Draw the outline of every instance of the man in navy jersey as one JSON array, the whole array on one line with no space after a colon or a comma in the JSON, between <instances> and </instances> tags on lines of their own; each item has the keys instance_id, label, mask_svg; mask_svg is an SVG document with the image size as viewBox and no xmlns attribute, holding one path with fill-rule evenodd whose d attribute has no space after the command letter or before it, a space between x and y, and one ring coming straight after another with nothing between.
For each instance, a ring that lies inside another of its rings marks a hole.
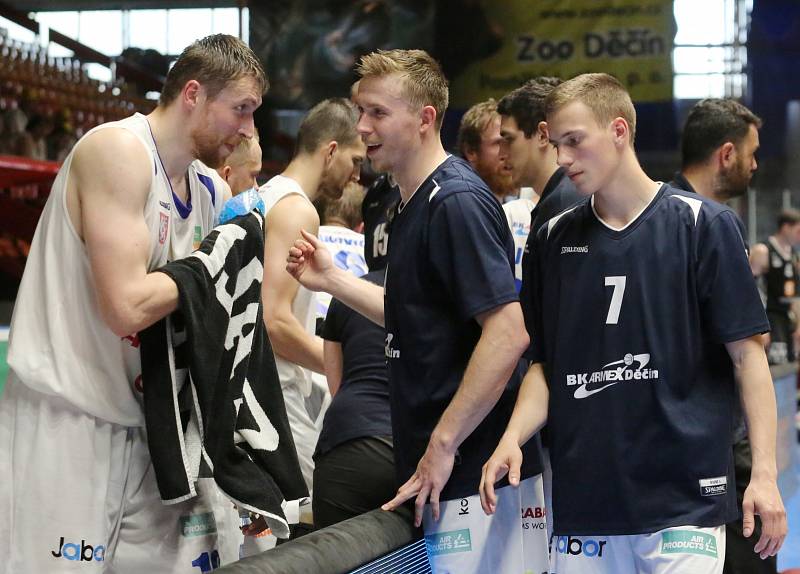
<instances>
[{"instance_id":1,"label":"man in navy jersey","mask_svg":"<svg viewBox=\"0 0 800 574\"><path fill-rule=\"evenodd\" d=\"M725 523L738 517L732 472L731 434L737 381L746 416L753 453L753 474L744 497L744 535L752 533L754 512L761 515L764 530L754 549L762 558L776 554L786 534L785 512L776 483L776 410L774 393L760 335L769 329L750 270L735 213L722 205L651 180L641 169L634 151L635 111L629 96L619 81L606 74L583 74L557 87L545 101L549 136L558 153L558 161L581 193L590 197L540 227L532 250L533 282L531 368L525 377L510 425L484 470L481 491L484 511L495 511L494 480L507 472L515 484L524 457L519 448L547 420L553 471L554 536L550 544L552 573L722 572L725 552Z\"/></svg>"},{"instance_id":2,"label":"man in navy jersey","mask_svg":"<svg viewBox=\"0 0 800 574\"><path fill-rule=\"evenodd\" d=\"M391 411L399 494L382 508L389 510L415 498L415 523L424 522L428 551L435 572L484 573L544 572L547 562L540 454L535 441L528 445L521 474L526 489L500 488L500 516L487 518L480 511L477 491L482 465L498 441L511 414L520 379L520 357L528 343L513 277L513 241L500 205L483 182L465 161L445 154L439 132L448 100L448 86L437 62L421 50L394 50L369 54L358 64L360 79L357 100L362 113L358 126L374 169L391 173L400 190L401 199L391 230L385 289L341 272L316 238L306 232L289 253L287 269L308 289L325 290L387 329L385 352L389 364Z\"/></svg>"},{"instance_id":3,"label":"man in navy jersey","mask_svg":"<svg viewBox=\"0 0 800 574\"><path fill-rule=\"evenodd\" d=\"M532 187L540 198L532 212L531 229L535 232L541 224L579 201L582 197L557 163L556 152L550 144L544 110L545 99L553 89L561 83L560 79L552 77L537 77L505 95L499 102L497 108L501 121L501 151L512 174L513 182L516 187Z\"/></svg>"},{"instance_id":4,"label":"man in navy jersey","mask_svg":"<svg viewBox=\"0 0 800 574\"><path fill-rule=\"evenodd\" d=\"M732 99L707 98L694 105L688 115L684 125L681 143L682 161L681 169L674 177L671 186L701 195L722 203L744 194L757 167L755 154L758 149L761 120L743 105ZM777 557L762 559L752 551L761 534L760 520L756 517L753 532L748 539L742 535L743 526L738 517L726 525L726 545L725 574L773 574L777 572ZM739 407L733 439L734 470L737 500L740 509L751 472L751 451L742 414ZM737 219L743 236L745 226Z\"/></svg>"}]
</instances>

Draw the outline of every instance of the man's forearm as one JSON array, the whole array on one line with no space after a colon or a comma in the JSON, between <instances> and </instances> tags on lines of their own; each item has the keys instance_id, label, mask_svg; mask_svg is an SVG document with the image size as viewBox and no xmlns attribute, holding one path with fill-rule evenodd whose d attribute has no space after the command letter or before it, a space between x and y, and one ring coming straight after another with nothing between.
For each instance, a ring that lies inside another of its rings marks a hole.
<instances>
[{"instance_id":1,"label":"man's forearm","mask_svg":"<svg viewBox=\"0 0 800 574\"><path fill-rule=\"evenodd\" d=\"M177 286L172 278L162 272L152 272L147 274L135 283L128 284L124 291L114 293L112 298L105 299L98 292L98 299L102 315L107 324L116 335L122 337L136 333L144 329L178 309L179 295Z\"/></svg>"},{"instance_id":2,"label":"man's forearm","mask_svg":"<svg viewBox=\"0 0 800 574\"><path fill-rule=\"evenodd\" d=\"M523 380L514 409L505 434L510 437L520 446L524 444L539 430L543 427L547 420L548 411L549 391L545 377L542 363L535 363L530 366Z\"/></svg>"},{"instance_id":3,"label":"man's forearm","mask_svg":"<svg viewBox=\"0 0 800 574\"><path fill-rule=\"evenodd\" d=\"M335 272L329 278L327 291L334 297L381 327L385 327L384 310L384 291L382 287L356 277L348 272L337 268Z\"/></svg>"},{"instance_id":4,"label":"man's forearm","mask_svg":"<svg viewBox=\"0 0 800 574\"><path fill-rule=\"evenodd\" d=\"M275 355L287 361L318 373L324 373L323 342L321 338L307 332L292 314L287 316L273 315L269 320L265 319L266 326Z\"/></svg>"},{"instance_id":5,"label":"man's forearm","mask_svg":"<svg viewBox=\"0 0 800 574\"><path fill-rule=\"evenodd\" d=\"M528 338L523 325L520 332L519 326L503 324L503 317L493 317L484 322L482 334L473 352L458 390L445 411L431 436L431 444L447 452L454 452L467 436L469 436L496 404L519 361L520 356L527 346Z\"/></svg>"},{"instance_id":6,"label":"man's forearm","mask_svg":"<svg viewBox=\"0 0 800 574\"><path fill-rule=\"evenodd\" d=\"M736 379L740 393L747 424L752 453L753 475L760 475L775 479L777 474L776 464L777 418L775 393L767 361L762 348L755 339L754 344L740 345L732 357L734 364Z\"/></svg>"}]
</instances>

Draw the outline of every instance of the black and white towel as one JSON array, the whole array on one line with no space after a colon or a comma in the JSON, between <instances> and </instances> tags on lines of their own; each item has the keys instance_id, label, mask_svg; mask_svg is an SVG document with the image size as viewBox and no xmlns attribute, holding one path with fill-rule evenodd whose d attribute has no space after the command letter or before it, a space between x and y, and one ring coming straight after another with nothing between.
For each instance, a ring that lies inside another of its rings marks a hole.
<instances>
[{"instance_id":1,"label":"black and white towel","mask_svg":"<svg viewBox=\"0 0 800 574\"><path fill-rule=\"evenodd\" d=\"M196 496L195 479L212 475L222 492L241 508L263 515L275 536L288 537L289 530L281 503L308 496L288 422L272 349L263 323L261 299L263 268L263 217L254 211L215 228L191 256L169 263L159 270L174 279L179 291L179 311L140 333L145 412L149 447L162 500L168 505ZM178 374L173 336L173 322L183 322L186 340L183 346L189 374L182 382Z\"/></svg>"}]
</instances>

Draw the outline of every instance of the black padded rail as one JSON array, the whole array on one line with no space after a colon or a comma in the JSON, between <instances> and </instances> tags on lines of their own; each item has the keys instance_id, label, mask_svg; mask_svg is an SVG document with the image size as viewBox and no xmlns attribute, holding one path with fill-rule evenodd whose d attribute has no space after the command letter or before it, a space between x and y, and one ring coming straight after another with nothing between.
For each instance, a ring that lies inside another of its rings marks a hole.
<instances>
[{"instance_id":1,"label":"black padded rail","mask_svg":"<svg viewBox=\"0 0 800 574\"><path fill-rule=\"evenodd\" d=\"M377 509L278 546L259 555L246 558L216 570L216 574L346 574L367 563L421 538L422 531L413 527L413 512L404 507L392 513Z\"/></svg>"}]
</instances>

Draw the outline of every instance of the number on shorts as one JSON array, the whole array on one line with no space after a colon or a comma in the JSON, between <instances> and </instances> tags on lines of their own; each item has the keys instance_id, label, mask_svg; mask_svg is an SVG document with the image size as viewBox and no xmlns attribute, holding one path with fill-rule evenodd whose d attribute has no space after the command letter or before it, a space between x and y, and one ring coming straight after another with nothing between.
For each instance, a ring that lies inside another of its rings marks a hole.
<instances>
[{"instance_id":1,"label":"number on shorts","mask_svg":"<svg viewBox=\"0 0 800 574\"><path fill-rule=\"evenodd\" d=\"M613 286L613 290L610 304L606 320L606 324L617 324L618 322L620 312L626 284L626 276L609 276L605 278L605 286Z\"/></svg>"},{"instance_id":2,"label":"number on shorts","mask_svg":"<svg viewBox=\"0 0 800 574\"><path fill-rule=\"evenodd\" d=\"M192 566L200 569L204 574L212 571L220 567L220 560L218 550L213 550L210 552L204 552L196 559L192 561Z\"/></svg>"}]
</instances>

